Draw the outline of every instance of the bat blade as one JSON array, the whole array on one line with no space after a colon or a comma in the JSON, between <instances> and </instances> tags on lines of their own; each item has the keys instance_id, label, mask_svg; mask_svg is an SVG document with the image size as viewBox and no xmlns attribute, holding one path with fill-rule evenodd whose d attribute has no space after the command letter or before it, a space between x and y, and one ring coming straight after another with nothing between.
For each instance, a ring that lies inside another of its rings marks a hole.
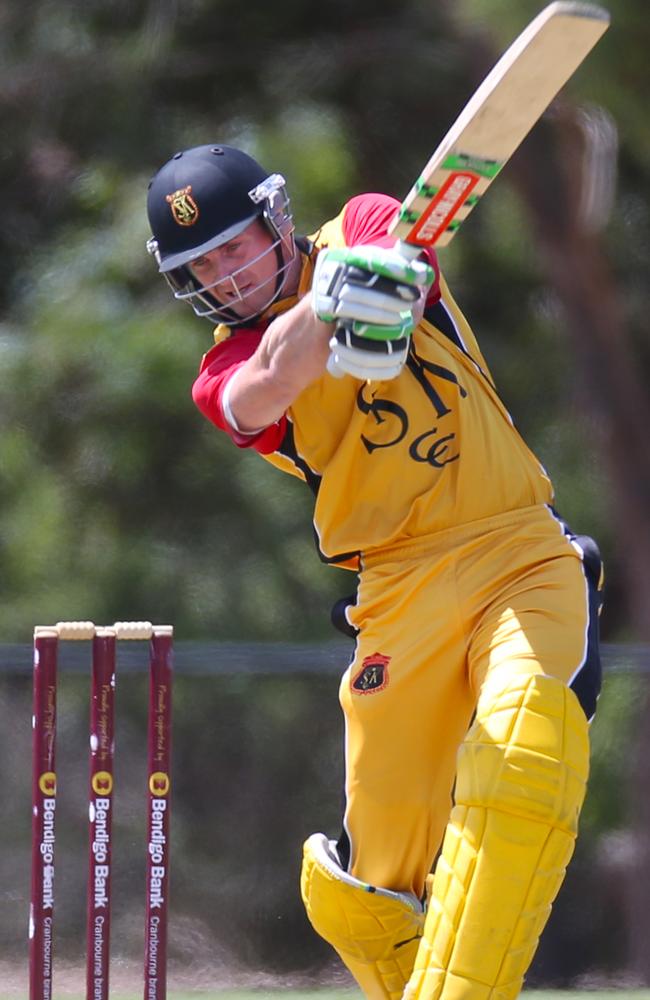
<instances>
[{"instance_id":1,"label":"bat blade","mask_svg":"<svg viewBox=\"0 0 650 1000\"><path fill-rule=\"evenodd\" d=\"M404 200L389 229L399 240L416 247L447 245L508 160L609 26L609 12L594 4L558 0L544 8L508 48L477 90L426 165L420 176Z\"/></svg>"}]
</instances>

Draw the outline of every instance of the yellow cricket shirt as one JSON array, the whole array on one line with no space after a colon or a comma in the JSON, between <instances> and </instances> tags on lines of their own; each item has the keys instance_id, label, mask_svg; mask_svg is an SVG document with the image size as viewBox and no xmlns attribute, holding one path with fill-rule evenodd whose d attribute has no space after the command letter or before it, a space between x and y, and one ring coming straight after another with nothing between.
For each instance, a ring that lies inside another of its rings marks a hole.
<instances>
[{"instance_id":1,"label":"yellow cricket shirt","mask_svg":"<svg viewBox=\"0 0 650 1000\"><path fill-rule=\"evenodd\" d=\"M322 558L357 569L359 553L385 548L504 512L552 502L553 492L547 474L519 435L497 393L473 333L438 272L423 319L414 332L409 357L403 370L396 379L367 383L348 376L338 379L326 373L301 393L278 422L254 436L237 434L226 422L221 403L224 387L237 368L254 352L274 314L296 302L295 298L281 303L264 322L248 329L218 328L215 347L204 357L193 391L194 401L204 415L229 435L239 447L254 447L267 461L305 480L315 494L314 523ZM337 218L328 222L311 238L310 251L305 255L299 295L305 294L310 285L315 256L320 248L372 244L388 246L395 242L385 234L399 202L383 195L367 194L348 201Z\"/></svg>"}]
</instances>

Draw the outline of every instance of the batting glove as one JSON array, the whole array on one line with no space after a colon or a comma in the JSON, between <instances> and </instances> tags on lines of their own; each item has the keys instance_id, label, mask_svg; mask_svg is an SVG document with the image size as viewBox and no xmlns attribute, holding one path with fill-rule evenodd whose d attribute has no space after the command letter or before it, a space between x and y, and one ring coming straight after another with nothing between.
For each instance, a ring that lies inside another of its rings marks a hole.
<instances>
[{"instance_id":1,"label":"batting glove","mask_svg":"<svg viewBox=\"0 0 650 1000\"><path fill-rule=\"evenodd\" d=\"M419 300L421 293L434 279L434 271L430 266L419 260L408 260L394 249L386 249L374 246L359 246L350 248L324 249L317 258L312 289L312 307L317 317L326 322L344 321L357 336L380 340L398 339L411 333L413 328L411 308Z\"/></svg>"},{"instance_id":2,"label":"batting glove","mask_svg":"<svg viewBox=\"0 0 650 1000\"><path fill-rule=\"evenodd\" d=\"M408 356L410 337L406 336L397 339L379 340L361 337L353 333L348 326L337 327L336 333L329 342L330 354L327 365L328 372L338 378L348 374L363 381L377 381L395 378L400 372Z\"/></svg>"},{"instance_id":3,"label":"batting glove","mask_svg":"<svg viewBox=\"0 0 650 1000\"><path fill-rule=\"evenodd\" d=\"M421 261L407 259L394 249L360 246L321 251L317 260L312 289L312 308L322 321L340 323L330 343L331 355L327 369L334 375L350 374L362 380L390 379L399 374L408 354L410 336L415 326L412 309L424 290L434 279L433 269Z\"/></svg>"}]
</instances>

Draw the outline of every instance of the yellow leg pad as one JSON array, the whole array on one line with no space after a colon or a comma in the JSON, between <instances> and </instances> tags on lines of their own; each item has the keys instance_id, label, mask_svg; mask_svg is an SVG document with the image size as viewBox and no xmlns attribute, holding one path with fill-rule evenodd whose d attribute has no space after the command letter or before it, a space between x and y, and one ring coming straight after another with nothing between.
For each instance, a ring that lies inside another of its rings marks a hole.
<instances>
[{"instance_id":1,"label":"yellow leg pad","mask_svg":"<svg viewBox=\"0 0 650 1000\"><path fill-rule=\"evenodd\" d=\"M365 884L343 871L329 842L323 834L314 834L305 842L301 881L301 891L307 914L315 930L332 945L357 981L367 1000L400 1000L412 970L424 922L423 910L419 901L411 894L394 892Z\"/></svg>"},{"instance_id":2,"label":"yellow leg pad","mask_svg":"<svg viewBox=\"0 0 650 1000\"><path fill-rule=\"evenodd\" d=\"M585 794L589 757L587 720L573 692L559 680L541 675L518 677L503 685L494 677L484 685L475 721L460 752L455 800L435 876L424 931L413 973L403 1000L513 1000L518 994L574 849L578 816Z\"/></svg>"}]
</instances>

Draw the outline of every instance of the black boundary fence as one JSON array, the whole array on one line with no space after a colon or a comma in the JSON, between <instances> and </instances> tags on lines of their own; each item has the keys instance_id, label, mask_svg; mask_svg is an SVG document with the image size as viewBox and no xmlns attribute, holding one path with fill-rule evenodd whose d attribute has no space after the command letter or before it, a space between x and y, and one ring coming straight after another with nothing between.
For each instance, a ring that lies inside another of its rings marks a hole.
<instances>
[{"instance_id":1,"label":"black boundary fence","mask_svg":"<svg viewBox=\"0 0 650 1000\"><path fill-rule=\"evenodd\" d=\"M193 641L181 640L174 644L174 666L177 673L190 676L221 675L263 675L340 673L353 648L351 642L338 641L308 644L290 643ZM604 673L623 673L650 674L650 645L606 643L601 646ZM32 646L28 644L0 644L0 673L17 675L32 671ZM59 665L61 669L77 672L87 672L89 668L88 644L84 641L66 642L60 644ZM118 642L118 666L121 671L139 671L147 668L149 658L145 643Z\"/></svg>"}]
</instances>

